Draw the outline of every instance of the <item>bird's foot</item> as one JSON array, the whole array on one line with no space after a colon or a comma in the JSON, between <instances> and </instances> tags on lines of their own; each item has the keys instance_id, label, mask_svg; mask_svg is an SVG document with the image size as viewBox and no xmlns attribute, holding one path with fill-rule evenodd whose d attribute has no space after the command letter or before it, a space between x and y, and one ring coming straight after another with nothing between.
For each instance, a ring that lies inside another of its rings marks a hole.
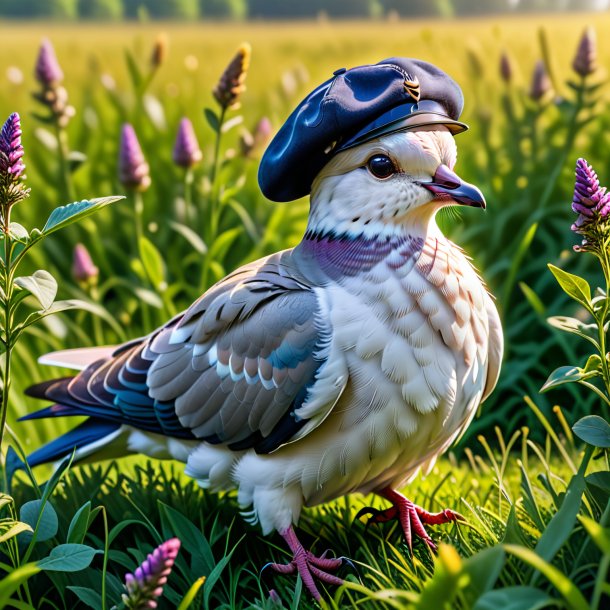
<instances>
[{"instance_id":1,"label":"bird's foot","mask_svg":"<svg viewBox=\"0 0 610 610\"><path fill-rule=\"evenodd\" d=\"M338 586L343 585L343 580L328 572L334 572L345 563L350 561L343 558L328 558L325 552L319 557L304 548L298 539L292 527L280 533L293 553L293 560L287 564L271 563L267 564L263 569L269 568L280 574L299 574L305 587L314 598L319 601L321 596L315 582L317 580L323 583Z\"/></svg>"},{"instance_id":2,"label":"bird's foot","mask_svg":"<svg viewBox=\"0 0 610 610\"><path fill-rule=\"evenodd\" d=\"M406 497L392 489L388 488L382 491L380 495L392 502L392 507L382 510L366 507L360 510L356 516L356 520L365 515L370 515L367 526L372 523L384 523L396 519L398 520L402 528L408 546L411 552L413 535L422 539L432 551L436 550L436 546L423 525L436 525L465 519L458 513L449 509L436 513L431 513L416 505Z\"/></svg>"}]
</instances>

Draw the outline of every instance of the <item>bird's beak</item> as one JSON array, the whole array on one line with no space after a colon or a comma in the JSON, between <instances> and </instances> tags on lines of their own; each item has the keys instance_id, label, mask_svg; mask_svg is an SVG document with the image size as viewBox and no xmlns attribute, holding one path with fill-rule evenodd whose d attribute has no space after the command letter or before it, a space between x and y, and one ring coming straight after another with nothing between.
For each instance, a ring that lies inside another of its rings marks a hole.
<instances>
[{"instance_id":1,"label":"bird's beak","mask_svg":"<svg viewBox=\"0 0 610 610\"><path fill-rule=\"evenodd\" d=\"M417 182L423 187L432 192L437 200L452 200L460 204L486 209L486 205L485 198L479 189L475 186L462 180L459 176L445 165L441 164L437 169L431 182Z\"/></svg>"}]
</instances>

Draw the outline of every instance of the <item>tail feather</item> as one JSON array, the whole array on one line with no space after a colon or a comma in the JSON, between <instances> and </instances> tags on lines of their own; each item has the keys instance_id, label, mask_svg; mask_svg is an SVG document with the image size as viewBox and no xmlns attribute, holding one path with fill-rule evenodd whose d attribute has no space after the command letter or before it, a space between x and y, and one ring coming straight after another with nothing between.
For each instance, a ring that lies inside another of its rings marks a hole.
<instances>
[{"instance_id":1,"label":"tail feather","mask_svg":"<svg viewBox=\"0 0 610 610\"><path fill-rule=\"evenodd\" d=\"M54 462L68 456L76 449L76 459L82 459L115 438L120 432L121 424L90 418L84 422L56 439L48 443L31 453L26 459L31 468L44 463Z\"/></svg>"}]
</instances>

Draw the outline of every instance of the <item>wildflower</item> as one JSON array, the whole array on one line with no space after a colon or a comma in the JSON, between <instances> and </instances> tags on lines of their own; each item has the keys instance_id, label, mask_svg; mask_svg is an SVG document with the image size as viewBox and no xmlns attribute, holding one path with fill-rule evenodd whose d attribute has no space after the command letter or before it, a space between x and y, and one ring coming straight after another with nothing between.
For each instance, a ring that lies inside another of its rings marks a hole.
<instances>
[{"instance_id":1,"label":"wildflower","mask_svg":"<svg viewBox=\"0 0 610 610\"><path fill-rule=\"evenodd\" d=\"M87 249L83 244L80 243L75 246L73 253L72 275L77 282L84 285L96 284L99 274L99 269L95 266Z\"/></svg>"},{"instance_id":2,"label":"wildflower","mask_svg":"<svg viewBox=\"0 0 610 610\"><path fill-rule=\"evenodd\" d=\"M167 56L168 46L168 39L167 34L162 32L158 36L154 44L152 53L151 58L151 64L154 70L158 69L164 62Z\"/></svg>"},{"instance_id":3,"label":"wildflower","mask_svg":"<svg viewBox=\"0 0 610 610\"><path fill-rule=\"evenodd\" d=\"M539 102L548 97L552 89L552 85L544 63L542 60L538 60L533 73L530 91L530 97L535 101Z\"/></svg>"},{"instance_id":4,"label":"wildflower","mask_svg":"<svg viewBox=\"0 0 610 610\"><path fill-rule=\"evenodd\" d=\"M500 74L502 79L505 83L510 84L513 78L514 74L514 70L512 61L509 55L505 52L503 52L500 59Z\"/></svg>"},{"instance_id":5,"label":"wildflower","mask_svg":"<svg viewBox=\"0 0 610 610\"><path fill-rule=\"evenodd\" d=\"M35 68L35 74L38 81L45 87L53 87L59 84L63 81L64 75L62 70L59 64L55 53L54 48L49 40L45 38L41 44Z\"/></svg>"},{"instance_id":6,"label":"wildflower","mask_svg":"<svg viewBox=\"0 0 610 610\"><path fill-rule=\"evenodd\" d=\"M57 60L53 46L48 39L44 39L41 44L35 68L35 75L41 86L41 91L34 93L33 97L42 104L48 107L54 120L58 126L64 128L75 114L75 108L68 104L68 92L61 84L64 74Z\"/></svg>"},{"instance_id":7,"label":"wildflower","mask_svg":"<svg viewBox=\"0 0 610 610\"><path fill-rule=\"evenodd\" d=\"M597 44L595 30L589 26L584 31L581 37L572 65L574 71L582 77L585 77L593 73L597 70Z\"/></svg>"},{"instance_id":8,"label":"wildflower","mask_svg":"<svg viewBox=\"0 0 610 610\"><path fill-rule=\"evenodd\" d=\"M132 610L141 610L157 607L157 599L162 595L163 587L171 571L181 544L179 538L173 538L164 542L155 549L132 574L128 573L125 577L125 586L127 593L122 595L122 599L127 609Z\"/></svg>"},{"instance_id":9,"label":"wildflower","mask_svg":"<svg viewBox=\"0 0 610 610\"><path fill-rule=\"evenodd\" d=\"M25 189L22 179L25 168L23 161L24 150L21 141L22 132L21 128L20 117L18 113L12 113L5 122L0 132L0 204L4 208L9 207L29 196L29 189Z\"/></svg>"},{"instance_id":10,"label":"wildflower","mask_svg":"<svg viewBox=\"0 0 610 610\"><path fill-rule=\"evenodd\" d=\"M202 153L200 149L198 141L191 122L188 118L181 119L174 147L173 156L174 161L179 167L189 168L197 164L202 158Z\"/></svg>"},{"instance_id":11,"label":"wildflower","mask_svg":"<svg viewBox=\"0 0 610 610\"><path fill-rule=\"evenodd\" d=\"M126 123L122 127L119 154L119 181L126 187L138 191L145 191L150 186L151 182L149 170L149 166L145 159L134 129L130 124Z\"/></svg>"},{"instance_id":12,"label":"wildflower","mask_svg":"<svg viewBox=\"0 0 610 610\"><path fill-rule=\"evenodd\" d=\"M240 146L243 157L251 157L255 153L263 149L267 144L271 138L272 132L272 128L270 120L266 117L262 117L257 123L252 133L244 129L240 137Z\"/></svg>"},{"instance_id":13,"label":"wildflower","mask_svg":"<svg viewBox=\"0 0 610 610\"><path fill-rule=\"evenodd\" d=\"M251 54L251 46L247 43L243 43L238 49L234 57L225 69L213 91L214 98L224 110L237 107L238 99L240 95L244 92L246 88L244 84L249 66Z\"/></svg>"},{"instance_id":14,"label":"wildflower","mask_svg":"<svg viewBox=\"0 0 610 610\"><path fill-rule=\"evenodd\" d=\"M594 225L608 218L610 214L610 195L605 187L601 187L596 173L585 159L579 158L576 164L576 179L572 204L573 211L579 215L576 221L572 226L572 230L578 233L584 233Z\"/></svg>"}]
</instances>

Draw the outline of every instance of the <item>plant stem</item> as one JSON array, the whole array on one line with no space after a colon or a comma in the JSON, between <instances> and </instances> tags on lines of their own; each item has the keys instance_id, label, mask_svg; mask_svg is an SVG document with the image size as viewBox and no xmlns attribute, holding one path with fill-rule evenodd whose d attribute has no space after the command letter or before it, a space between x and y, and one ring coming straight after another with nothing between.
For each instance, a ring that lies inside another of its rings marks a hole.
<instances>
[{"instance_id":1,"label":"plant stem","mask_svg":"<svg viewBox=\"0 0 610 610\"><path fill-rule=\"evenodd\" d=\"M58 156L61 182L63 186L63 194L65 199L69 201L75 201L75 196L68 162L69 148L66 130L56 123L56 135L58 146Z\"/></svg>"},{"instance_id":2,"label":"plant stem","mask_svg":"<svg viewBox=\"0 0 610 610\"><path fill-rule=\"evenodd\" d=\"M143 235L143 215L144 205L143 200L142 193L138 191L134 191L133 194L134 216L135 231L136 237L136 253L140 252L139 251L139 247L140 239Z\"/></svg>"},{"instance_id":3,"label":"plant stem","mask_svg":"<svg viewBox=\"0 0 610 610\"><path fill-rule=\"evenodd\" d=\"M195 227L195 217L190 215L194 212L192 205L192 188L194 177L193 171L191 167L185 168L184 179L184 194L185 212L184 219L186 225L192 224Z\"/></svg>"},{"instance_id":4,"label":"plant stem","mask_svg":"<svg viewBox=\"0 0 610 610\"><path fill-rule=\"evenodd\" d=\"M11 309L12 291L12 279L11 258L12 252L9 229L10 223L10 206L7 205L3 216L4 250L5 263L4 268L4 278L5 282L4 289L5 294L4 311L4 328L3 339L5 343L4 366L2 370L2 397L0 411L0 455L1 452L8 409L9 394L11 382L11 377L12 337L11 333L12 319Z\"/></svg>"}]
</instances>

